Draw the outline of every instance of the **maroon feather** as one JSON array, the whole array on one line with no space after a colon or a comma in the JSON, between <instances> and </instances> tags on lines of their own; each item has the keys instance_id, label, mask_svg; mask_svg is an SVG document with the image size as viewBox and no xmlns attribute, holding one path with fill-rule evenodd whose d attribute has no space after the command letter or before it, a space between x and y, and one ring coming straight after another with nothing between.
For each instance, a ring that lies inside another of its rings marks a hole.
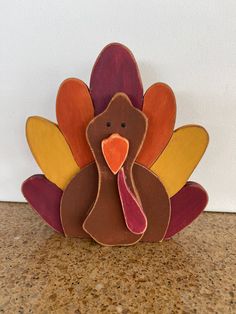
<instances>
[{"instance_id":1,"label":"maroon feather","mask_svg":"<svg viewBox=\"0 0 236 314\"><path fill-rule=\"evenodd\" d=\"M123 45L118 43L113 43L106 46L99 55L92 70L90 81L90 90L96 115L104 111L114 94L118 92L123 92L128 95L133 105L139 109L142 109L143 95L143 89L138 67L133 55L129 49Z\"/></svg>"},{"instance_id":2,"label":"maroon feather","mask_svg":"<svg viewBox=\"0 0 236 314\"><path fill-rule=\"evenodd\" d=\"M63 192L56 185L51 182L43 175L34 175L29 178L23 182L22 187L22 192L27 201L46 223L59 233L64 233L61 223L60 214L60 205L61 197Z\"/></svg>"},{"instance_id":3,"label":"maroon feather","mask_svg":"<svg viewBox=\"0 0 236 314\"><path fill-rule=\"evenodd\" d=\"M208 197L207 193L203 187L199 184L194 182L187 182L187 184L176 194L171 198L171 216L170 221L165 238L166 239L170 238L187 226L194 220L199 216L206 206L208 201Z\"/></svg>"}]
</instances>

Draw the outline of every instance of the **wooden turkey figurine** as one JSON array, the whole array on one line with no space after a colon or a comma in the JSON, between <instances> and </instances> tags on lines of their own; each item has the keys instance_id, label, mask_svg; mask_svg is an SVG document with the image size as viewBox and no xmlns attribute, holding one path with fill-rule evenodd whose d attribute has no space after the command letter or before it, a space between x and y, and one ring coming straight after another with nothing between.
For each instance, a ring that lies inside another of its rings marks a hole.
<instances>
[{"instance_id":1,"label":"wooden turkey figurine","mask_svg":"<svg viewBox=\"0 0 236 314\"><path fill-rule=\"evenodd\" d=\"M31 117L27 120L26 129L27 139L31 150L44 175L35 175L27 179L22 186L22 192L29 203L42 218L55 230L69 237L90 238L103 245L115 246L122 245L131 245L139 241L158 242L170 238L192 222L205 208L208 198L206 191L198 184L187 180L203 155L208 144L208 134L203 127L196 125L186 125L173 131L176 113L175 97L170 87L162 83L153 84L143 96L143 89L137 65L131 52L122 44L114 43L104 47L95 64L91 75L90 89L79 79L67 79L61 84L57 98L57 115L58 125L40 117Z\"/></svg>"}]
</instances>

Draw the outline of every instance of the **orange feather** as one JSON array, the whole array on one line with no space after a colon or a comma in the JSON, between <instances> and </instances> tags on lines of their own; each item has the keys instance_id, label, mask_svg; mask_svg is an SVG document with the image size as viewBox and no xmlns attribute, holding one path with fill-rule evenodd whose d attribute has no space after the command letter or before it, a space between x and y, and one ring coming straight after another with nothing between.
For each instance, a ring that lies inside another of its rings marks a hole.
<instances>
[{"instance_id":1,"label":"orange feather","mask_svg":"<svg viewBox=\"0 0 236 314\"><path fill-rule=\"evenodd\" d=\"M85 83L78 79L72 78L64 81L61 85L58 92L56 104L56 111L58 123L60 129L64 135L69 145L75 160L80 167L81 168L92 162L94 160L85 135L87 126L90 121L94 116L94 110L91 98L89 92L88 88Z\"/></svg>"},{"instance_id":2,"label":"orange feather","mask_svg":"<svg viewBox=\"0 0 236 314\"><path fill-rule=\"evenodd\" d=\"M148 127L146 136L141 150L137 158L137 162L149 168L156 160L160 155L168 143L172 135L175 122L176 114L176 106L175 97L173 92L169 86L163 83L156 83L149 88L146 92L144 96L143 113L147 116L148 120Z\"/></svg>"}]
</instances>

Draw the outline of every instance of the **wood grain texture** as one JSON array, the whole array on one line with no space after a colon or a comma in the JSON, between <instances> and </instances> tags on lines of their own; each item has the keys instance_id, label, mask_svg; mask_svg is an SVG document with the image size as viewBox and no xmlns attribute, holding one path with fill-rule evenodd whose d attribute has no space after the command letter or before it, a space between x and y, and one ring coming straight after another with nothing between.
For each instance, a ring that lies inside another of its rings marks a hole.
<instances>
[{"instance_id":1,"label":"wood grain texture","mask_svg":"<svg viewBox=\"0 0 236 314\"><path fill-rule=\"evenodd\" d=\"M89 92L88 87L80 79L71 78L64 81L61 85L58 92L56 104L56 111L58 123L60 129L65 136L66 140L69 145L75 159L80 168L81 168L92 162L94 160L88 144L86 138L86 128L88 124L94 115L94 110L91 98Z\"/></svg>"},{"instance_id":2,"label":"wood grain texture","mask_svg":"<svg viewBox=\"0 0 236 314\"><path fill-rule=\"evenodd\" d=\"M146 92L144 96L143 108L143 112L148 119L148 127L146 136L141 150L137 158L137 162L149 168L156 160L160 155L168 143L173 133L176 115L176 106L175 97L173 92L169 86L163 83L156 83L149 88Z\"/></svg>"},{"instance_id":3,"label":"wood grain texture","mask_svg":"<svg viewBox=\"0 0 236 314\"><path fill-rule=\"evenodd\" d=\"M94 162L84 168L73 178L64 191L61 201L61 205L60 210L63 229L66 236L74 237L87 238L91 238L84 230L82 226L91 208L95 201L98 189L98 177L97 168Z\"/></svg>"},{"instance_id":4,"label":"wood grain texture","mask_svg":"<svg viewBox=\"0 0 236 314\"><path fill-rule=\"evenodd\" d=\"M168 239L172 237L177 233L190 224L197 218L207 205L208 201L208 197L207 193L203 187L199 184L194 182L187 182L185 186L175 195L171 199L171 217L169 225L165 238Z\"/></svg>"},{"instance_id":5,"label":"wood grain texture","mask_svg":"<svg viewBox=\"0 0 236 314\"><path fill-rule=\"evenodd\" d=\"M185 184L190 176L202 157L207 147L209 141L209 137L207 131L203 127L196 125L186 125L175 130L172 137L167 146L161 155L153 165L151 169L160 179L164 185L168 193L169 197L171 197L177 193Z\"/></svg>"},{"instance_id":6,"label":"wood grain texture","mask_svg":"<svg viewBox=\"0 0 236 314\"><path fill-rule=\"evenodd\" d=\"M72 178L79 170L79 168L73 158L72 154L68 145L64 137L60 131L57 125L46 119L37 116L28 118L26 125L26 134L28 143L32 153L36 161L43 172L48 179L50 181L57 185L59 188L64 189L69 182Z\"/></svg>"},{"instance_id":7,"label":"wood grain texture","mask_svg":"<svg viewBox=\"0 0 236 314\"><path fill-rule=\"evenodd\" d=\"M138 68L132 52L128 48L121 44L117 43L113 43L106 46L99 55L92 70L90 82L90 89L96 115L104 111L114 94L118 92L123 92L128 95L133 105L137 108L142 109L143 95L143 88Z\"/></svg>"},{"instance_id":8,"label":"wood grain texture","mask_svg":"<svg viewBox=\"0 0 236 314\"><path fill-rule=\"evenodd\" d=\"M63 233L60 216L60 203L62 194L62 190L57 187L56 185L51 182L43 175L34 175L29 178L23 182L22 187L22 192L27 201L46 223L56 231L60 233Z\"/></svg>"}]
</instances>

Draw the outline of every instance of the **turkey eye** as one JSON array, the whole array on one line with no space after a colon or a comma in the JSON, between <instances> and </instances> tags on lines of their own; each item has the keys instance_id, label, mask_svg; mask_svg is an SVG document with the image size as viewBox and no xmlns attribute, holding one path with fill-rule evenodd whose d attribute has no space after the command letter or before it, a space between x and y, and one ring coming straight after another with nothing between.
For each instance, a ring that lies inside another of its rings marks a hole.
<instances>
[{"instance_id":1,"label":"turkey eye","mask_svg":"<svg viewBox=\"0 0 236 314\"><path fill-rule=\"evenodd\" d=\"M107 127L110 127L111 126L111 122L108 121L106 124Z\"/></svg>"},{"instance_id":2,"label":"turkey eye","mask_svg":"<svg viewBox=\"0 0 236 314\"><path fill-rule=\"evenodd\" d=\"M122 122L121 125L122 128L125 128L126 127L126 123L124 122Z\"/></svg>"}]
</instances>

